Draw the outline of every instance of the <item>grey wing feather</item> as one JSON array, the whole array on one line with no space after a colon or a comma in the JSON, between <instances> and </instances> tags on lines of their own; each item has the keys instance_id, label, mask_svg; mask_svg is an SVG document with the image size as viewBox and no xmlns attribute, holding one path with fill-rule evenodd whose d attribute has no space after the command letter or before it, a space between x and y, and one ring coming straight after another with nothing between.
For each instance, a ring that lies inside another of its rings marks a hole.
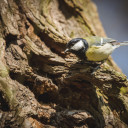
<instances>
[{"instance_id":1,"label":"grey wing feather","mask_svg":"<svg viewBox=\"0 0 128 128\"><path fill-rule=\"evenodd\" d=\"M92 44L98 46L102 46L107 43L111 43L118 42L116 40L109 38L100 37L97 41L96 39L96 43Z\"/></svg>"},{"instance_id":2,"label":"grey wing feather","mask_svg":"<svg viewBox=\"0 0 128 128\"><path fill-rule=\"evenodd\" d=\"M100 45L103 45L107 43L111 43L118 42L116 40L109 38L102 38L101 36L101 40Z\"/></svg>"}]
</instances>

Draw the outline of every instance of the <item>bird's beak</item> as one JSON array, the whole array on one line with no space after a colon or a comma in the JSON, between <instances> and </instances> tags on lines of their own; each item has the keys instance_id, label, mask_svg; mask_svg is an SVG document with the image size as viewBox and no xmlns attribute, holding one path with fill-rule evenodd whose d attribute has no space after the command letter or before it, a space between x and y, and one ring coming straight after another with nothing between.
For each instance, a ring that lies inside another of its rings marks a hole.
<instances>
[{"instance_id":1,"label":"bird's beak","mask_svg":"<svg viewBox=\"0 0 128 128\"><path fill-rule=\"evenodd\" d=\"M68 47L64 52L65 53L69 51Z\"/></svg>"}]
</instances>

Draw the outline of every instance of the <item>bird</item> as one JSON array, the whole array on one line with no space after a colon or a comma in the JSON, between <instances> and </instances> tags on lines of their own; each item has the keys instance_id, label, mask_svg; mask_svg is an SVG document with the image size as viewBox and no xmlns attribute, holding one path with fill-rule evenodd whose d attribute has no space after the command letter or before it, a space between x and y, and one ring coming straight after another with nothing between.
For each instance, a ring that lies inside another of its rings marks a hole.
<instances>
[{"instance_id":1,"label":"bird","mask_svg":"<svg viewBox=\"0 0 128 128\"><path fill-rule=\"evenodd\" d=\"M87 60L89 62L102 62L106 60L107 60L107 59L115 49L121 46L123 46L128 45L128 41L121 42L117 42L117 40L111 38L95 36L88 36L90 37L80 38L75 38L70 40L66 45L65 53L70 52L76 55L79 59L83 60Z\"/></svg>"}]
</instances>

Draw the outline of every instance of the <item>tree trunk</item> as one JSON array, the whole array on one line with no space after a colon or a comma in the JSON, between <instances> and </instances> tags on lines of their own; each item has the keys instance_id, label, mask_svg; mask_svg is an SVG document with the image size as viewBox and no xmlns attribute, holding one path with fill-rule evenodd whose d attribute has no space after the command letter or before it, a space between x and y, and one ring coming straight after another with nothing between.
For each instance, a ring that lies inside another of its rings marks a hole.
<instances>
[{"instance_id":1,"label":"tree trunk","mask_svg":"<svg viewBox=\"0 0 128 128\"><path fill-rule=\"evenodd\" d=\"M96 6L89 0L0 0L0 128L68 128L128 128L128 100L127 93L122 93L127 91L128 84L126 76L121 73L118 68L110 58L108 63L104 63L100 69L99 69L92 75L90 70L93 70L93 66L78 63L77 57L72 54L64 55L65 45L70 39L76 37L83 37L95 35L102 36L106 36L98 17Z\"/></svg>"}]
</instances>

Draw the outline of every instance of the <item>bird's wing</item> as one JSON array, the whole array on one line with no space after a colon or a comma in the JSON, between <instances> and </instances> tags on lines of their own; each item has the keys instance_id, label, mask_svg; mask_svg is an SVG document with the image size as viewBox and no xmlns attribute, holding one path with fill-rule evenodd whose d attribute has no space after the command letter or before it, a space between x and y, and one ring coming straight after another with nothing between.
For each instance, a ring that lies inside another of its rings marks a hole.
<instances>
[{"instance_id":1,"label":"bird's wing","mask_svg":"<svg viewBox=\"0 0 128 128\"><path fill-rule=\"evenodd\" d=\"M107 43L109 43L118 42L115 40L110 38L104 37L93 36L91 37L86 37L85 40L87 40L87 41L91 47L93 45L96 46L101 46Z\"/></svg>"}]
</instances>

